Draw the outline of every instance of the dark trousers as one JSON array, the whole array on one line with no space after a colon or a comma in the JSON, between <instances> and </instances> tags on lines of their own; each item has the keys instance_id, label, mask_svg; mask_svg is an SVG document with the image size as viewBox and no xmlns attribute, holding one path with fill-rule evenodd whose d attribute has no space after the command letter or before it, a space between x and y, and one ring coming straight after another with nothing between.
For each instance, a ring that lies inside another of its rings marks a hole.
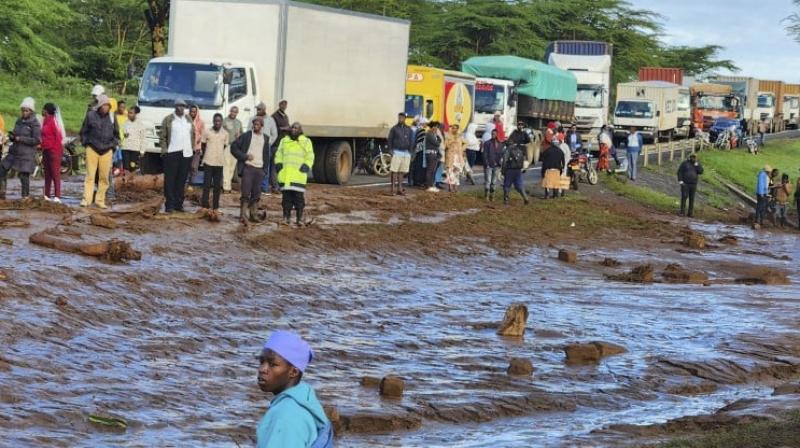
<instances>
[{"instance_id":1,"label":"dark trousers","mask_svg":"<svg viewBox=\"0 0 800 448\"><path fill-rule=\"evenodd\" d=\"M26 173L18 172L18 176L20 180L21 184L21 197L24 198L29 196L30 192L30 173ZM0 179L5 183L7 176L9 170L0 165Z\"/></svg>"},{"instance_id":2,"label":"dark trousers","mask_svg":"<svg viewBox=\"0 0 800 448\"><path fill-rule=\"evenodd\" d=\"M680 213L683 214L686 210L686 203L688 198L688 216L692 218L693 214L694 202L697 185L685 183L681 185L681 192Z\"/></svg>"},{"instance_id":3,"label":"dark trousers","mask_svg":"<svg viewBox=\"0 0 800 448\"><path fill-rule=\"evenodd\" d=\"M467 161L470 167L474 167L475 164L477 160L478 152L479 151L470 150L466 150Z\"/></svg>"},{"instance_id":4,"label":"dark trousers","mask_svg":"<svg viewBox=\"0 0 800 448\"><path fill-rule=\"evenodd\" d=\"M183 157L182 152L173 152L165 155L163 159L164 171L164 184L165 210L169 212L175 210L182 211L185 197L185 185L191 165L192 157Z\"/></svg>"},{"instance_id":5,"label":"dark trousers","mask_svg":"<svg viewBox=\"0 0 800 448\"><path fill-rule=\"evenodd\" d=\"M210 166L206 165L204 168L204 181L201 205L204 208L211 208L215 210L219 209L219 202L222 189L223 166ZM209 196L212 189L213 189L213 206L209 207Z\"/></svg>"},{"instance_id":6,"label":"dark trousers","mask_svg":"<svg viewBox=\"0 0 800 448\"><path fill-rule=\"evenodd\" d=\"M305 207L304 192L289 190L282 190L282 205L284 218L289 219L291 212L293 208L297 211L298 221L301 219L304 207Z\"/></svg>"},{"instance_id":7,"label":"dark trousers","mask_svg":"<svg viewBox=\"0 0 800 448\"><path fill-rule=\"evenodd\" d=\"M265 173L263 168L258 168L245 164L242 172L240 184L241 197L240 199L242 203L255 204L259 201L261 193L261 183L264 179Z\"/></svg>"},{"instance_id":8,"label":"dark trousers","mask_svg":"<svg viewBox=\"0 0 800 448\"><path fill-rule=\"evenodd\" d=\"M435 187L435 174L437 169L438 163L438 154L426 154L425 183L425 188Z\"/></svg>"},{"instance_id":9,"label":"dark trousers","mask_svg":"<svg viewBox=\"0 0 800 448\"><path fill-rule=\"evenodd\" d=\"M513 186L515 190L524 196L524 189L523 178L521 169L509 169L504 172L503 188L504 196L507 197L510 191L512 186Z\"/></svg>"},{"instance_id":10,"label":"dark trousers","mask_svg":"<svg viewBox=\"0 0 800 448\"><path fill-rule=\"evenodd\" d=\"M134 164L139 166L140 154L136 151L122 150L122 167L124 171L129 172L134 171Z\"/></svg>"},{"instance_id":11,"label":"dark trousers","mask_svg":"<svg viewBox=\"0 0 800 448\"><path fill-rule=\"evenodd\" d=\"M61 160L63 152L60 150L46 150L42 152L44 172L44 193L46 197L51 197L51 186L52 188L53 196L59 198L61 197L61 175L60 171L61 167Z\"/></svg>"},{"instance_id":12,"label":"dark trousers","mask_svg":"<svg viewBox=\"0 0 800 448\"><path fill-rule=\"evenodd\" d=\"M757 200L755 212L755 222L763 226L763 220L766 214L767 209L768 197L767 195L757 195Z\"/></svg>"}]
</instances>

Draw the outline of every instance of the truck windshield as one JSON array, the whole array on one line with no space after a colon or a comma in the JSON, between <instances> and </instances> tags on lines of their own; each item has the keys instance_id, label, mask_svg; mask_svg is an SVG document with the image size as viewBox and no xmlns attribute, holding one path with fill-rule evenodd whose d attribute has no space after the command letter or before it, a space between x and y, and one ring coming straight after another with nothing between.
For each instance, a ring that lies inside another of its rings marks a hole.
<instances>
[{"instance_id":1,"label":"truck windshield","mask_svg":"<svg viewBox=\"0 0 800 448\"><path fill-rule=\"evenodd\" d=\"M503 111L506 103L504 86L481 82L476 84L475 89L475 113L493 113L497 111Z\"/></svg>"},{"instance_id":2,"label":"truck windshield","mask_svg":"<svg viewBox=\"0 0 800 448\"><path fill-rule=\"evenodd\" d=\"M652 118L654 115L652 103L637 101L619 101L616 106L615 115L616 117L627 118Z\"/></svg>"},{"instance_id":3,"label":"truck windshield","mask_svg":"<svg viewBox=\"0 0 800 448\"><path fill-rule=\"evenodd\" d=\"M575 103L575 107L594 108L603 108L603 85L578 85Z\"/></svg>"},{"instance_id":4,"label":"truck windshield","mask_svg":"<svg viewBox=\"0 0 800 448\"><path fill-rule=\"evenodd\" d=\"M142 106L171 107L176 99L181 99L202 109L216 108L222 105L222 68L216 65L206 64L172 63L149 63L145 71L139 93L138 104Z\"/></svg>"},{"instance_id":5,"label":"truck windshield","mask_svg":"<svg viewBox=\"0 0 800 448\"><path fill-rule=\"evenodd\" d=\"M681 93L678 98L677 109L680 111L688 111L690 108L690 95L687 93Z\"/></svg>"},{"instance_id":6,"label":"truck windshield","mask_svg":"<svg viewBox=\"0 0 800 448\"><path fill-rule=\"evenodd\" d=\"M786 98L785 101L789 106L787 106L791 109L797 109L800 105L800 99L799 99L795 97L790 97L792 98Z\"/></svg>"},{"instance_id":7,"label":"truck windshield","mask_svg":"<svg viewBox=\"0 0 800 448\"><path fill-rule=\"evenodd\" d=\"M706 95L698 97L697 106L699 109L718 110L730 112L734 112L736 110L736 106L734 103L733 98L729 97L719 96Z\"/></svg>"},{"instance_id":8,"label":"truck windshield","mask_svg":"<svg viewBox=\"0 0 800 448\"><path fill-rule=\"evenodd\" d=\"M405 98L405 110L406 116L411 117L423 116L423 110L424 100L421 95L409 95L407 94Z\"/></svg>"},{"instance_id":9,"label":"truck windshield","mask_svg":"<svg viewBox=\"0 0 800 448\"><path fill-rule=\"evenodd\" d=\"M758 98L758 107L773 107L774 105L774 97L771 95L759 95Z\"/></svg>"}]
</instances>

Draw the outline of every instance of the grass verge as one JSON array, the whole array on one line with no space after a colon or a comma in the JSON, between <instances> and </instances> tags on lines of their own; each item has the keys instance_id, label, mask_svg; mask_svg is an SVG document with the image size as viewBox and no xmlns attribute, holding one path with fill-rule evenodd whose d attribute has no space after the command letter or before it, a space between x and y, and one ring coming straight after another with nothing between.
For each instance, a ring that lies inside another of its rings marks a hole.
<instances>
[{"instance_id":1,"label":"grass verge","mask_svg":"<svg viewBox=\"0 0 800 448\"><path fill-rule=\"evenodd\" d=\"M679 200L674 197L644 186L637 185L621 176L608 176L603 179L604 185L617 194L621 196L653 209L664 212L675 212L679 206Z\"/></svg>"},{"instance_id":2,"label":"grass verge","mask_svg":"<svg viewBox=\"0 0 800 448\"><path fill-rule=\"evenodd\" d=\"M800 447L800 411L793 411L784 420L772 421L760 421L752 423L738 425L727 428L716 430L710 433L695 438L674 440L658 446L658 448L761 448Z\"/></svg>"},{"instance_id":3,"label":"grass verge","mask_svg":"<svg viewBox=\"0 0 800 448\"><path fill-rule=\"evenodd\" d=\"M783 173L789 173L792 180L796 179L800 165L800 140L781 140L766 145L759 155L752 155L742 150L728 151L709 150L699 153L699 158L705 169L704 179L711 182L711 178L719 176L737 185L750 194L754 193L757 173L767 164L778 169Z\"/></svg>"}]
</instances>

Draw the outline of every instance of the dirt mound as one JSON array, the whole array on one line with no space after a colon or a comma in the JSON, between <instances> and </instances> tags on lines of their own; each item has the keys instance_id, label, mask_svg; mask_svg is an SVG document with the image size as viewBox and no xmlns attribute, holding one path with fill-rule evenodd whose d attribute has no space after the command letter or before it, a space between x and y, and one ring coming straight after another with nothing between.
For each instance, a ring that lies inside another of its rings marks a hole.
<instances>
[{"instance_id":1,"label":"dirt mound","mask_svg":"<svg viewBox=\"0 0 800 448\"><path fill-rule=\"evenodd\" d=\"M57 203L38 198L28 197L28 198L16 200L0 200L0 210L34 210L57 214L70 214L73 210L68 206L62 203Z\"/></svg>"},{"instance_id":2,"label":"dirt mound","mask_svg":"<svg viewBox=\"0 0 800 448\"><path fill-rule=\"evenodd\" d=\"M662 273L663 280L668 283L692 283L701 284L707 282L709 278L706 273L697 271L692 271L685 269L681 266L676 264L668 264Z\"/></svg>"},{"instance_id":3,"label":"dirt mound","mask_svg":"<svg viewBox=\"0 0 800 448\"><path fill-rule=\"evenodd\" d=\"M751 285L788 285L791 283L787 273L779 270L768 268L757 267L755 268L744 276L736 278L735 281L737 283Z\"/></svg>"},{"instance_id":4,"label":"dirt mound","mask_svg":"<svg viewBox=\"0 0 800 448\"><path fill-rule=\"evenodd\" d=\"M628 273L611 275L606 275L606 278L613 281L629 282L634 283L650 283L654 282L654 269L652 265L648 264L644 265L641 265L634 268Z\"/></svg>"},{"instance_id":5,"label":"dirt mound","mask_svg":"<svg viewBox=\"0 0 800 448\"><path fill-rule=\"evenodd\" d=\"M528 310L526 305L520 303L516 303L509 306L506 311L504 318L497 333L502 336L520 337L524 335L527 319L529 315Z\"/></svg>"},{"instance_id":6,"label":"dirt mound","mask_svg":"<svg viewBox=\"0 0 800 448\"><path fill-rule=\"evenodd\" d=\"M689 230L685 232L684 231L683 244L692 249L702 249L706 248L706 243L705 236L693 231Z\"/></svg>"},{"instance_id":7,"label":"dirt mound","mask_svg":"<svg viewBox=\"0 0 800 448\"><path fill-rule=\"evenodd\" d=\"M92 225L109 229L115 229L117 226L117 222L113 218L99 214L92 214L90 217L90 221Z\"/></svg>"},{"instance_id":8,"label":"dirt mound","mask_svg":"<svg viewBox=\"0 0 800 448\"><path fill-rule=\"evenodd\" d=\"M558 259L563 262L570 263L575 263L577 260L577 254L575 251L565 250L563 249L558 251Z\"/></svg>"}]
</instances>

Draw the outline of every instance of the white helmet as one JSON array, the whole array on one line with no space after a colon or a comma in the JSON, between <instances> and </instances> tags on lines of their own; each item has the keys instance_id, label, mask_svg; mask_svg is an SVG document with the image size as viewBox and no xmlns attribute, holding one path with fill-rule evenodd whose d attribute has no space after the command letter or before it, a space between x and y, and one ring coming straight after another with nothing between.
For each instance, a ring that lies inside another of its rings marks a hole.
<instances>
[{"instance_id":1,"label":"white helmet","mask_svg":"<svg viewBox=\"0 0 800 448\"><path fill-rule=\"evenodd\" d=\"M105 90L103 86L98 84L93 87L91 91L91 95L96 96L97 96L101 95L105 93Z\"/></svg>"}]
</instances>

